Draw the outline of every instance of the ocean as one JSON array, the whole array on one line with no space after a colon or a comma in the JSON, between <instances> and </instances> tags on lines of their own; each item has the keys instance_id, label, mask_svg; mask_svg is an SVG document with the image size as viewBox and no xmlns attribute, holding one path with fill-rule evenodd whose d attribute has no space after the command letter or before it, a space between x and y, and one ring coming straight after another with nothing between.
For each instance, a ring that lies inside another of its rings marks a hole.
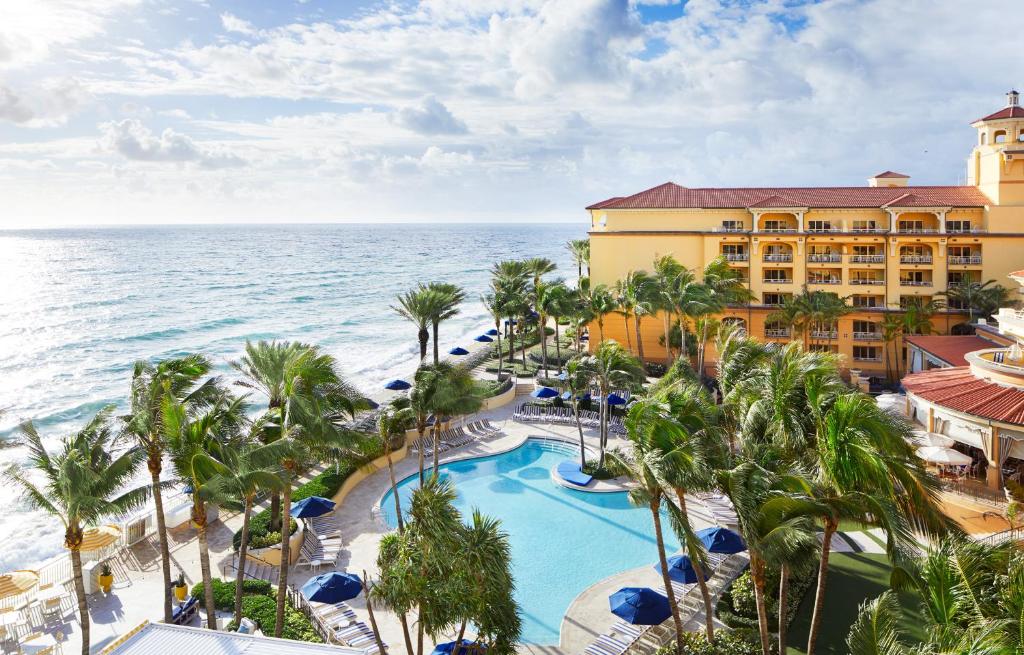
<instances>
[{"instance_id":1,"label":"ocean","mask_svg":"<svg viewBox=\"0 0 1024 655\"><path fill-rule=\"evenodd\" d=\"M390 309L396 295L420 282L445 281L463 285L469 297L458 317L441 324L441 351L467 344L492 323L478 300L488 285L490 265L503 258L548 257L559 265L556 275L573 281L578 274L564 243L586 236L586 223L574 224L402 224L173 226L86 228L0 232L0 440L9 442L0 452L0 465L24 463L25 449L9 445L19 421L31 419L51 446L105 405L125 406L133 362L138 359L156 360L196 352L210 356L219 374L232 378L229 362L240 356L246 340L297 340L318 344L337 358L345 375L368 394L378 394L384 381L413 372L418 352L415 328ZM27 508L10 486L0 488L0 571L31 566L62 551L62 531L56 522Z\"/></svg>"}]
</instances>

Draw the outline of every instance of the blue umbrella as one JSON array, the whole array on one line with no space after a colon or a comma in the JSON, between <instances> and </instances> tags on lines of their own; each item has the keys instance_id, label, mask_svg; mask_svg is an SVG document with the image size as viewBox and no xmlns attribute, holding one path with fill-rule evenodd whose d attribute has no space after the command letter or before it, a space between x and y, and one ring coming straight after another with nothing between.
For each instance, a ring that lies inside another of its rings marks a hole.
<instances>
[{"instance_id":1,"label":"blue umbrella","mask_svg":"<svg viewBox=\"0 0 1024 655\"><path fill-rule=\"evenodd\" d=\"M746 550L746 546L741 536L735 532L725 528L719 527L711 527L698 531L696 535L701 541L709 552L724 554L735 554Z\"/></svg>"},{"instance_id":2,"label":"blue umbrella","mask_svg":"<svg viewBox=\"0 0 1024 655\"><path fill-rule=\"evenodd\" d=\"M513 325L517 324L517 321L515 320L508 320L507 318L504 322L505 325Z\"/></svg>"},{"instance_id":3,"label":"blue umbrella","mask_svg":"<svg viewBox=\"0 0 1024 655\"><path fill-rule=\"evenodd\" d=\"M491 328L485 333L489 336L498 336L499 333L497 329L493 328Z\"/></svg>"},{"instance_id":4,"label":"blue umbrella","mask_svg":"<svg viewBox=\"0 0 1024 655\"><path fill-rule=\"evenodd\" d=\"M610 596L609 601L611 612L628 622L637 625L657 625L666 620L671 614L668 599L662 595L649 588L626 587L621 589Z\"/></svg>"},{"instance_id":5,"label":"blue umbrella","mask_svg":"<svg viewBox=\"0 0 1024 655\"><path fill-rule=\"evenodd\" d=\"M475 341L483 343L489 343L494 341L489 335L484 334L478 336L474 338Z\"/></svg>"},{"instance_id":6,"label":"blue umbrella","mask_svg":"<svg viewBox=\"0 0 1024 655\"><path fill-rule=\"evenodd\" d=\"M607 398L608 405L614 406L621 405L625 405L627 401L619 395L614 393L610 393Z\"/></svg>"},{"instance_id":7,"label":"blue umbrella","mask_svg":"<svg viewBox=\"0 0 1024 655\"><path fill-rule=\"evenodd\" d=\"M669 577L674 581L686 584L691 584L697 582L697 577L689 557L685 555L677 555L671 557L667 560L669 567ZM661 563L655 564L654 569L660 573L662 572Z\"/></svg>"},{"instance_id":8,"label":"blue umbrella","mask_svg":"<svg viewBox=\"0 0 1024 655\"><path fill-rule=\"evenodd\" d=\"M572 393L567 391L561 395L562 400L566 401L570 401L572 398ZM590 401L590 393L586 393L580 396L577 396L577 400L582 401Z\"/></svg>"},{"instance_id":9,"label":"blue umbrella","mask_svg":"<svg viewBox=\"0 0 1024 655\"><path fill-rule=\"evenodd\" d=\"M541 387L541 388L534 390L530 395L535 398L542 399L547 399L555 397L559 395L557 391L549 387Z\"/></svg>"},{"instance_id":10,"label":"blue umbrella","mask_svg":"<svg viewBox=\"0 0 1024 655\"><path fill-rule=\"evenodd\" d=\"M334 571L316 576L307 581L301 589L303 596L311 602L334 603L349 600L358 596L362 590L362 583L360 577L354 574Z\"/></svg>"},{"instance_id":11,"label":"blue umbrella","mask_svg":"<svg viewBox=\"0 0 1024 655\"><path fill-rule=\"evenodd\" d=\"M456 643L457 642L453 641L439 644L435 647L431 654L432 655L450 655L454 650ZM486 650L486 646L475 642L463 641L460 647L460 653L464 653L466 649L473 648L479 650Z\"/></svg>"},{"instance_id":12,"label":"blue umbrella","mask_svg":"<svg viewBox=\"0 0 1024 655\"><path fill-rule=\"evenodd\" d=\"M451 355L461 356L469 354L469 351L461 347L456 347L447 352Z\"/></svg>"},{"instance_id":13,"label":"blue umbrella","mask_svg":"<svg viewBox=\"0 0 1024 655\"><path fill-rule=\"evenodd\" d=\"M394 379L386 384L384 388L388 390L392 390L397 391L406 390L410 389L412 385L404 380L398 379Z\"/></svg>"},{"instance_id":14,"label":"blue umbrella","mask_svg":"<svg viewBox=\"0 0 1024 655\"><path fill-rule=\"evenodd\" d=\"M562 371L555 377L558 379L563 381L568 379L569 375L566 371Z\"/></svg>"},{"instance_id":15,"label":"blue umbrella","mask_svg":"<svg viewBox=\"0 0 1024 655\"><path fill-rule=\"evenodd\" d=\"M296 518L308 518L320 516L328 513L334 510L335 506L334 502L328 499L317 496L311 496L296 502L291 506L290 515Z\"/></svg>"}]
</instances>

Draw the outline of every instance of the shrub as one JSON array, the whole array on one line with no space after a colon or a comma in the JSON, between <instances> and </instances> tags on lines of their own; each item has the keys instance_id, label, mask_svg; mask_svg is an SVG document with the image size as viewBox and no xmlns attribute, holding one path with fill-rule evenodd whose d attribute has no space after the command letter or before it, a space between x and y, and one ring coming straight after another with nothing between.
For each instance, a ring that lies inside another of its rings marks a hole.
<instances>
[{"instance_id":1,"label":"shrub","mask_svg":"<svg viewBox=\"0 0 1024 655\"><path fill-rule=\"evenodd\" d=\"M215 607L222 611L233 611L236 582L226 582L218 578L213 578L212 583ZM258 595L271 595L273 587L271 583L263 580L248 579L243 582L243 596ZM200 581L192 589L191 596L202 600L204 593L204 584Z\"/></svg>"},{"instance_id":2,"label":"shrub","mask_svg":"<svg viewBox=\"0 0 1024 655\"><path fill-rule=\"evenodd\" d=\"M714 645L709 644L703 632L691 632L683 634L683 642L680 651L683 655L760 655L761 649L758 643L749 639L743 633L720 630L715 632L715 640ZM659 649L656 655L676 655L676 644L674 640Z\"/></svg>"},{"instance_id":3,"label":"shrub","mask_svg":"<svg viewBox=\"0 0 1024 655\"><path fill-rule=\"evenodd\" d=\"M752 579L748 569L735 579L721 596L716 607L716 613L722 622L735 629L750 629L757 630L758 620ZM790 575L786 612L787 622L792 622L803 598L816 581L816 572L806 575ZM778 628L778 599L779 569L769 567L766 571L765 595L769 629L775 632Z\"/></svg>"},{"instance_id":4,"label":"shrub","mask_svg":"<svg viewBox=\"0 0 1024 655\"><path fill-rule=\"evenodd\" d=\"M242 615L256 623L262 631L269 632L273 630L276 618L276 603L275 598L269 595L252 595L243 597L242 606ZM322 640L307 617L287 603L285 609L285 619L282 634L282 638L307 642L322 643ZM236 628L233 623L228 626L228 631Z\"/></svg>"}]
</instances>

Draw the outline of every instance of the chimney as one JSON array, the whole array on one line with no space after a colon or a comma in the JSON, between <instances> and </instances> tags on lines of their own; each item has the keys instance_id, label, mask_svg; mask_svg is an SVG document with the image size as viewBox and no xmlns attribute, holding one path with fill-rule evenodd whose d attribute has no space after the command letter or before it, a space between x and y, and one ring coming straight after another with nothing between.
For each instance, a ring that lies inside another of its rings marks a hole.
<instances>
[{"instance_id":1,"label":"chimney","mask_svg":"<svg viewBox=\"0 0 1024 655\"><path fill-rule=\"evenodd\" d=\"M1007 93L1007 107L1015 107L1019 106L1019 95L1016 90L1012 90Z\"/></svg>"}]
</instances>

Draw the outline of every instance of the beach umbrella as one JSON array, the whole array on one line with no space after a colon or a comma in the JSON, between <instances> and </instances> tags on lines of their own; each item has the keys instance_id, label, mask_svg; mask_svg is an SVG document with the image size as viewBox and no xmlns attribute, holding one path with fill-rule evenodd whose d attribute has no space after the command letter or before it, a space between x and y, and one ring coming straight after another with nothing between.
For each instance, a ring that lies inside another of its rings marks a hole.
<instances>
[{"instance_id":1,"label":"beach umbrella","mask_svg":"<svg viewBox=\"0 0 1024 655\"><path fill-rule=\"evenodd\" d=\"M553 398L559 395L557 391L549 387L540 387L529 394L535 398L542 399L546 399Z\"/></svg>"},{"instance_id":2,"label":"beach umbrella","mask_svg":"<svg viewBox=\"0 0 1024 655\"><path fill-rule=\"evenodd\" d=\"M16 596L26 592L38 585L39 580L39 576L37 572L28 570L17 570L12 572L0 575L0 599Z\"/></svg>"},{"instance_id":3,"label":"beach umbrella","mask_svg":"<svg viewBox=\"0 0 1024 655\"><path fill-rule=\"evenodd\" d=\"M310 518L324 515L333 511L335 507L335 503L328 499L317 496L311 496L296 502L291 506L290 513L293 518Z\"/></svg>"},{"instance_id":4,"label":"beach umbrella","mask_svg":"<svg viewBox=\"0 0 1024 655\"><path fill-rule=\"evenodd\" d=\"M469 351L461 347L456 347L447 352L448 354L457 356L461 356L468 355Z\"/></svg>"},{"instance_id":5,"label":"beach umbrella","mask_svg":"<svg viewBox=\"0 0 1024 655\"><path fill-rule=\"evenodd\" d=\"M912 442L919 447L935 446L944 448L948 448L956 444L955 440L944 435L932 432L919 431L915 433L912 438Z\"/></svg>"},{"instance_id":6,"label":"beach umbrella","mask_svg":"<svg viewBox=\"0 0 1024 655\"><path fill-rule=\"evenodd\" d=\"M364 398L363 401L366 409L373 410L379 408L379 404L376 402L368 398Z\"/></svg>"},{"instance_id":7,"label":"beach umbrella","mask_svg":"<svg viewBox=\"0 0 1024 655\"><path fill-rule=\"evenodd\" d=\"M432 651L431 655L452 655L457 641L452 641L439 644ZM486 646L478 643L463 640L459 650L460 654L472 649L477 652L486 650Z\"/></svg>"},{"instance_id":8,"label":"beach umbrella","mask_svg":"<svg viewBox=\"0 0 1024 655\"><path fill-rule=\"evenodd\" d=\"M494 341L489 335L484 334L478 336L474 338L475 341L483 343L489 343Z\"/></svg>"},{"instance_id":9,"label":"beach umbrella","mask_svg":"<svg viewBox=\"0 0 1024 655\"><path fill-rule=\"evenodd\" d=\"M333 571L328 573L322 574L310 579L302 586L301 591L304 597L311 602L334 603L349 600L358 596L362 590L362 581L356 574Z\"/></svg>"},{"instance_id":10,"label":"beach umbrella","mask_svg":"<svg viewBox=\"0 0 1024 655\"><path fill-rule=\"evenodd\" d=\"M649 588L626 587L619 590L609 597L609 603L611 612L629 623L639 625L657 625L666 620L671 614L668 600L664 595L660 594Z\"/></svg>"},{"instance_id":11,"label":"beach umbrella","mask_svg":"<svg viewBox=\"0 0 1024 655\"><path fill-rule=\"evenodd\" d=\"M121 531L119 527L112 525L106 525L98 527L86 529L83 533L83 540L79 550L84 552L88 552L101 550L115 543L120 539Z\"/></svg>"},{"instance_id":12,"label":"beach umbrella","mask_svg":"<svg viewBox=\"0 0 1024 655\"><path fill-rule=\"evenodd\" d=\"M513 325L517 324L517 321L515 320L507 320L507 318L504 322L504 323L507 327L509 325Z\"/></svg>"},{"instance_id":13,"label":"beach umbrella","mask_svg":"<svg viewBox=\"0 0 1024 655\"><path fill-rule=\"evenodd\" d=\"M410 389L412 385L404 380L398 379L394 379L387 383L384 388L388 390L398 391Z\"/></svg>"},{"instance_id":14,"label":"beach umbrella","mask_svg":"<svg viewBox=\"0 0 1024 655\"><path fill-rule=\"evenodd\" d=\"M925 446L917 450L918 456L925 461L942 465L967 465L972 462L972 458L964 454L950 448L935 446Z\"/></svg>"},{"instance_id":15,"label":"beach umbrella","mask_svg":"<svg viewBox=\"0 0 1024 655\"><path fill-rule=\"evenodd\" d=\"M685 555L678 555L667 558L669 577L674 581L685 584L697 583L697 577L691 561L689 557ZM660 561L652 567L661 574L662 570Z\"/></svg>"},{"instance_id":16,"label":"beach umbrella","mask_svg":"<svg viewBox=\"0 0 1024 655\"><path fill-rule=\"evenodd\" d=\"M627 401L616 393L610 393L607 399L607 403L612 406L625 405Z\"/></svg>"},{"instance_id":17,"label":"beach umbrella","mask_svg":"<svg viewBox=\"0 0 1024 655\"><path fill-rule=\"evenodd\" d=\"M493 328L491 328L485 333L489 336L498 336L499 333L497 329Z\"/></svg>"},{"instance_id":18,"label":"beach umbrella","mask_svg":"<svg viewBox=\"0 0 1024 655\"><path fill-rule=\"evenodd\" d=\"M696 535L701 541L709 552L723 554L733 554L745 551L746 546L741 536L735 532L726 528L720 527L709 527L697 532Z\"/></svg>"},{"instance_id":19,"label":"beach umbrella","mask_svg":"<svg viewBox=\"0 0 1024 655\"><path fill-rule=\"evenodd\" d=\"M190 495L193 493L194 489L192 485L190 484L186 484L182 489L181 493L183 494L181 495Z\"/></svg>"}]
</instances>

